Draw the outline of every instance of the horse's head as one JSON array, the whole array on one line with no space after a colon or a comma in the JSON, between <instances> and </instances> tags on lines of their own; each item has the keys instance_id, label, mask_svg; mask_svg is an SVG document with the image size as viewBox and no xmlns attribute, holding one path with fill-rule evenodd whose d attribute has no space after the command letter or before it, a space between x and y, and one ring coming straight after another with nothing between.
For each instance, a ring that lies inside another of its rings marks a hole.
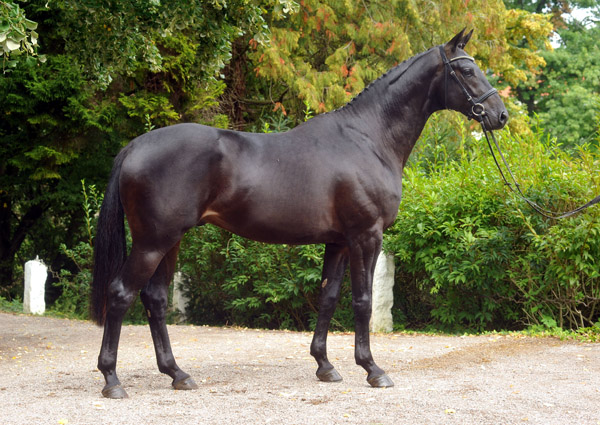
<instances>
[{"instance_id":1,"label":"horse's head","mask_svg":"<svg viewBox=\"0 0 600 425\"><path fill-rule=\"evenodd\" d=\"M470 39L473 31L465 35L464 29L445 45L438 47L442 63L441 72L440 98L443 108L456 110L471 118L484 123L487 129L501 129L508 122L508 113L498 93L490 84L481 70L477 65L472 57L466 55L463 49Z\"/></svg>"}]
</instances>

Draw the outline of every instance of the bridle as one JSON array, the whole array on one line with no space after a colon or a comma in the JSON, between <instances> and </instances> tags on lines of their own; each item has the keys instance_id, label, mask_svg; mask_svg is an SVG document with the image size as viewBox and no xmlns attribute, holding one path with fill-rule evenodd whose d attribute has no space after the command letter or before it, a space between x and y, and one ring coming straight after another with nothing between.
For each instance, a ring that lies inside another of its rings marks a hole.
<instances>
[{"instance_id":1,"label":"bridle","mask_svg":"<svg viewBox=\"0 0 600 425\"><path fill-rule=\"evenodd\" d=\"M546 218L555 219L562 219L573 215L599 202L600 202L600 195L583 205L570 211L559 213L552 212L541 207L535 202L528 198L524 195L519 184L516 180L503 154L492 130L486 127L485 120L487 117L485 107L482 103L491 96L498 93L496 89L492 88L481 96L474 99L467 88L458 77L451 64L453 62L460 60L468 60L475 62L474 58L466 55L455 57L449 60L442 45L439 48L444 67L444 108L448 109L446 104L448 84L448 75L450 75L457 84L471 105L471 109L468 115L468 119L474 119L480 123L491 153L495 163L505 184L514 193L531 206L531 208ZM508 181L500 165L490 139L492 139L500 157L506 168L510 176L513 183Z\"/></svg>"},{"instance_id":2,"label":"bridle","mask_svg":"<svg viewBox=\"0 0 600 425\"><path fill-rule=\"evenodd\" d=\"M460 60L469 60L474 63L475 62L474 58L466 55L455 57L449 60L446 54L443 46L439 46L440 52L444 66L444 107L446 108L448 81L448 75L450 75L458 85L470 104L471 104L471 110L467 116L470 119L474 119L482 124L483 118L486 114L485 108L483 102L491 96L498 93L496 89L492 88L481 96L474 99L467 88L458 77L451 64L453 62Z\"/></svg>"}]
</instances>

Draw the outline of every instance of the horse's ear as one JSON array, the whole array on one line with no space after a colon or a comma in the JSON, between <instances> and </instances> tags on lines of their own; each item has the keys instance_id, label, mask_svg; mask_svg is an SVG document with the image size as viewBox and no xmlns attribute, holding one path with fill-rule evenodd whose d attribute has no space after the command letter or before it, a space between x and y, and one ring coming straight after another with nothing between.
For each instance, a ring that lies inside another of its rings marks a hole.
<instances>
[{"instance_id":1,"label":"horse's ear","mask_svg":"<svg viewBox=\"0 0 600 425\"><path fill-rule=\"evenodd\" d=\"M448 42L445 46L448 51L449 48L450 52L454 53L458 47L460 47L461 44L465 44L467 43L462 43L464 34L466 28L463 28L460 32L453 37L453 39ZM470 38L470 35L467 37Z\"/></svg>"},{"instance_id":2,"label":"horse's ear","mask_svg":"<svg viewBox=\"0 0 600 425\"><path fill-rule=\"evenodd\" d=\"M458 47L462 49L464 49L464 48L471 38L473 33L473 28L468 34L464 36L462 40L459 42Z\"/></svg>"}]
</instances>

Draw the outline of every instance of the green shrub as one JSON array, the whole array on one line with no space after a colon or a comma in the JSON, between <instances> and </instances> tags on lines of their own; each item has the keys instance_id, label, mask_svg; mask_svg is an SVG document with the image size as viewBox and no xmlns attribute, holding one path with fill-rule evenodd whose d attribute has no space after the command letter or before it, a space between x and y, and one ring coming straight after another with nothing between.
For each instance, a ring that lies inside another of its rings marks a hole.
<instances>
[{"instance_id":1,"label":"green shrub","mask_svg":"<svg viewBox=\"0 0 600 425\"><path fill-rule=\"evenodd\" d=\"M103 194L98 191L94 185L87 186L82 179L82 194L83 198L82 205L85 223L83 240L70 249L61 243L60 249L63 255L70 260L72 267L68 269L61 269L56 275L57 281L53 284L60 289L60 295L51 307L52 312L74 318L85 319L89 318L89 308L90 286L92 280L93 260L93 238L97 221L97 214L103 201ZM146 314L144 308L138 297L127 313L124 320L128 323L147 323ZM131 242L128 234L128 246Z\"/></svg>"},{"instance_id":2,"label":"green shrub","mask_svg":"<svg viewBox=\"0 0 600 425\"><path fill-rule=\"evenodd\" d=\"M316 321L320 288L323 247L319 245L298 246L265 244L244 239L216 227L208 225L190 230L184 239L179 258L184 279L185 291L191 300L188 306L188 319L197 324L232 324L251 327L291 329L313 329ZM347 283L343 288L339 307L334 318L332 328L352 328L351 295Z\"/></svg>"},{"instance_id":3,"label":"green shrub","mask_svg":"<svg viewBox=\"0 0 600 425\"><path fill-rule=\"evenodd\" d=\"M492 328L509 328L523 324L539 324L549 320L566 327L589 326L598 320L600 247L598 209L593 208L575 217L560 221L544 219L505 188L483 140L476 144L458 160L439 163L433 168L414 164L405 170L403 198L397 220L386 236L385 249L396 254L397 266L395 297L398 305L405 307L418 306L418 312L404 311L404 317L418 323L433 321L439 326L452 330L468 328L480 330ZM576 161L554 146L538 132L527 138L511 137L506 131L497 135L507 158L528 197L552 210L566 210L583 203L600 192L599 157L588 148L582 148Z\"/></svg>"},{"instance_id":4,"label":"green shrub","mask_svg":"<svg viewBox=\"0 0 600 425\"><path fill-rule=\"evenodd\" d=\"M15 313L22 313L23 311L23 305L21 301L17 299L8 300L0 296L0 311L4 312Z\"/></svg>"}]
</instances>

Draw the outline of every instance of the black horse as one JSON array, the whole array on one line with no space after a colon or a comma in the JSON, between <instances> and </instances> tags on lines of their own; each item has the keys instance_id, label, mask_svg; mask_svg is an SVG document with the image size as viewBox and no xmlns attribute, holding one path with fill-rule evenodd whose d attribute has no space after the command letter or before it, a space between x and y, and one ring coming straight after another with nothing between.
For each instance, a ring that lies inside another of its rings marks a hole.
<instances>
[{"instance_id":1,"label":"black horse","mask_svg":"<svg viewBox=\"0 0 600 425\"><path fill-rule=\"evenodd\" d=\"M170 376L175 389L198 388L191 377L177 366L172 353L165 320L168 288L174 272L180 241L189 228L210 223L247 238L270 243L303 244L325 243L325 250L319 315L310 351L318 363L317 376L321 381L340 381L341 377L326 356L326 340L330 321L339 297L342 278L349 262L355 320L355 360L368 372L367 381L374 387L393 386L392 380L375 364L370 350L369 331L373 271L382 243L382 233L395 220L401 198L403 168L429 116L437 110L452 109L485 122L488 129L501 129L507 121L508 115L502 101L473 60L462 51L473 33L464 34L464 29L449 42L408 59L381 77L343 108L314 118L288 132L277 134L252 134L218 129L195 124L180 124L152 131L133 140L116 157L99 218L95 250L95 265L92 288L92 317L105 328L97 366L105 377L106 384L102 392L105 397L120 398L127 396L116 375L117 350L124 314L139 292L147 312L159 369ZM124 213L127 218L133 242L128 256L125 248Z\"/></svg>"}]
</instances>

